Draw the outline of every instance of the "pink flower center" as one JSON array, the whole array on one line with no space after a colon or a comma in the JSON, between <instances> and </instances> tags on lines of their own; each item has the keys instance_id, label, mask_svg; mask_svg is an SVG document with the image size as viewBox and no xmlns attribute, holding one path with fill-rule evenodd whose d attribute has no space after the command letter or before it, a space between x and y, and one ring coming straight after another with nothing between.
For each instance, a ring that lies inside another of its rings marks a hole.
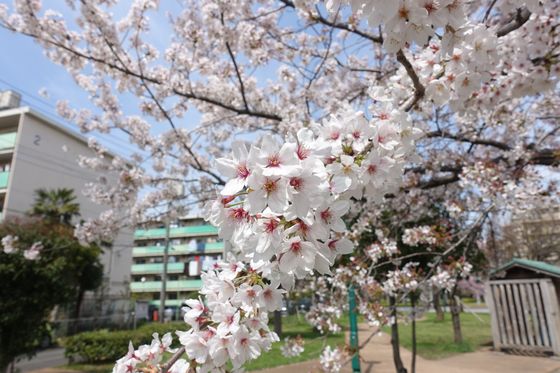
<instances>
[{"instance_id":1,"label":"pink flower center","mask_svg":"<svg viewBox=\"0 0 560 373\"><path fill-rule=\"evenodd\" d=\"M270 220L264 223L266 233L273 233L276 228L277 228L278 224L279 224L277 220L271 219Z\"/></svg>"},{"instance_id":2,"label":"pink flower center","mask_svg":"<svg viewBox=\"0 0 560 373\"><path fill-rule=\"evenodd\" d=\"M306 159L309 156L310 152L310 151L301 145L298 145L298 147L296 153L299 159L302 160Z\"/></svg>"},{"instance_id":3,"label":"pink flower center","mask_svg":"<svg viewBox=\"0 0 560 373\"><path fill-rule=\"evenodd\" d=\"M372 175L376 173L377 171L377 165L376 165L373 164L369 165L367 169L368 173Z\"/></svg>"},{"instance_id":4,"label":"pink flower center","mask_svg":"<svg viewBox=\"0 0 560 373\"><path fill-rule=\"evenodd\" d=\"M340 134L338 131L333 131L330 135L330 139L333 140L337 140L339 138Z\"/></svg>"},{"instance_id":5,"label":"pink flower center","mask_svg":"<svg viewBox=\"0 0 560 373\"><path fill-rule=\"evenodd\" d=\"M242 179L246 179L249 175L250 173L245 164L239 164L237 168L237 176Z\"/></svg>"},{"instance_id":6,"label":"pink flower center","mask_svg":"<svg viewBox=\"0 0 560 373\"><path fill-rule=\"evenodd\" d=\"M249 289L248 291L247 289L247 293L246 291L248 297L252 298L256 297L256 293L253 289Z\"/></svg>"},{"instance_id":7,"label":"pink flower center","mask_svg":"<svg viewBox=\"0 0 560 373\"><path fill-rule=\"evenodd\" d=\"M248 218L248 213L241 207L237 208L235 208L231 209L229 214L231 218L232 218L239 221L245 219L247 216Z\"/></svg>"},{"instance_id":8,"label":"pink flower center","mask_svg":"<svg viewBox=\"0 0 560 373\"><path fill-rule=\"evenodd\" d=\"M263 187L263 188L267 193L271 193L275 191L277 188L276 182L275 180L267 179L264 184Z\"/></svg>"},{"instance_id":9,"label":"pink flower center","mask_svg":"<svg viewBox=\"0 0 560 373\"><path fill-rule=\"evenodd\" d=\"M298 254L301 252L301 242L297 241L299 242L295 242L291 243L290 248L290 249L293 253Z\"/></svg>"},{"instance_id":10,"label":"pink flower center","mask_svg":"<svg viewBox=\"0 0 560 373\"><path fill-rule=\"evenodd\" d=\"M303 179L295 177L290 180L290 186L292 186L295 190L299 191L302 188L303 184Z\"/></svg>"},{"instance_id":11,"label":"pink flower center","mask_svg":"<svg viewBox=\"0 0 560 373\"><path fill-rule=\"evenodd\" d=\"M355 139L359 139L361 136L361 132L359 131L354 131L352 134L352 135L354 138Z\"/></svg>"},{"instance_id":12,"label":"pink flower center","mask_svg":"<svg viewBox=\"0 0 560 373\"><path fill-rule=\"evenodd\" d=\"M328 224L332 218L332 213L331 213L329 208L326 208L328 209L322 211L320 214L321 218L324 222Z\"/></svg>"},{"instance_id":13,"label":"pink flower center","mask_svg":"<svg viewBox=\"0 0 560 373\"><path fill-rule=\"evenodd\" d=\"M269 156L267 164L267 167L279 167L280 165L280 159L278 155L276 154Z\"/></svg>"}]
</instances>

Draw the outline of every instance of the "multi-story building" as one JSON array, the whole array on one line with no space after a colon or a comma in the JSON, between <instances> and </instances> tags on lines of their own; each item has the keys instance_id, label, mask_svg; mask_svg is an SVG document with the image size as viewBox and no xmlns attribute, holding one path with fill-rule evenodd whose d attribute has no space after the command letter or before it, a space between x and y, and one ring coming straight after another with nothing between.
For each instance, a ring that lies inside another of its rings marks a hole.
<instances>
[{"instance_id":1,"label":"multi-story building","mask_svg":"<svg viewBox=\"0 0 560 373\"><path fill-rule=\"evenodd\" d=\"M34 203L36 190L40 188L49 189L69 188L73 189L80 205L81 220L99 216L108 207L95 204L81 192L86 183L96 181L99 175L95 171L80 167L77 161L80 155L93 156L93 152L88 146L87 139L57 123L29 107L19 107L20 97L16 92L0 92L0 209L1 219L12 217L25 216ZM112 247L105 250L101 258L104 269L103 299L119 299L121 304L128 306L130 275L130 256L133 239L131 231L122 230L113 243ZM115 303L108 303L106 307L115 312Z\"/></svg>"},{"instance_id":2,"label":"multi-story building","mask_svg":"<svg viewBox=\"0 0 560 373\"><path fill-rule=\"evenodd\" d=\"M502 246L507 255L506 261L515 257L520 258L524 258L552 263L560 263L560 207L556 206L547 206L545 207L537 207L517 214L513 216L509 224L503 227L502 234Z\"/></svg>"},{"instance_id":3,"label":"multi-story building","mask_svg":"<svg viewBox=\"0 0 560 373\"><path fill-rule=\"evenodd\" d=\"M180 218L169 225L169 243L165 307L179 307L185 299L195 297L196 292L201 288L200 272L210 269L222 257L224 249L224 242L218 239L218 232L217 228L207 223L201 218L191 218ZM136 230L134 235L135 243L132 251L133 261L131 269L132 276L131 291L135 299L149 301L152 308L158 307L162 285L163 259L166 238L166 228L164 222L150 222Z\"/></svg>"}]
</instances>

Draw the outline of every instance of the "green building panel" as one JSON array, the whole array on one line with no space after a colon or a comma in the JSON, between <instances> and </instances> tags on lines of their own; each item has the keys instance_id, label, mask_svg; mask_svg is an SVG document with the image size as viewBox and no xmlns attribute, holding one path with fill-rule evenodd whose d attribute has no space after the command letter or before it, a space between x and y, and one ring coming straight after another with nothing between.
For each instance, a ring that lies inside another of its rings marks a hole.
<instances>
[{"instance_id":1,"label":"green building panel","mask_svg":"<svg viewBox=\"0 0 560 373\"><path fill-rule=\"evenodd\" d=\"M181 280L167 281L166 289L168 292L177 291L195 291L201 288L202 281L199 279L192 280ZM159 292L161 289L161 281L146 281L142 282L131 282L131 292Z\"/></svg>"},{"instance_id":2,"label":"green building panel","mask_svg":"<svg viewBox=\"0 0 560 373\"><path fill-rule=\"evenodd\" d=\"M9 172L7 171L2 171L4 172L0 172L0 189L6 189L8 185L9 176Z\"/></svg>"},{"instance_id":3,"label":"green building panel","mask_svg":"<svg viewBox=\"0 0 560 373\"><path fill-rule=\"evenodd\" d=\"M186 237L193 236L214 235L218 234L218 229L211 225L199 225L197 226L189 226L173 228L170 229L170 237ZM134 234L134 239L146 239L161 238L165 237L166 229L164 228L156 228L154 229L137 229Z\"/></svg>"}]
</instances>

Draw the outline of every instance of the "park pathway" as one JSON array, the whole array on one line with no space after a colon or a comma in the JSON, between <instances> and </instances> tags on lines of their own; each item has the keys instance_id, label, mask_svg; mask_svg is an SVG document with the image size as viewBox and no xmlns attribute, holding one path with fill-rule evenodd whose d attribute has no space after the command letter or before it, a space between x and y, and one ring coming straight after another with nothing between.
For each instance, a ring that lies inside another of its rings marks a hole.
<instances>
[{"instance_id":1,"label":"park pathway","mask_svg":"<svg viewBox=\"0 0 560 373\"><path fill-rule=\"evenodd\" d=\"M488 349L470 353L466 353L439 360L427 360L417 355L417 373L542 373L560 373L560 360L552 358L543 358L518 356L492 351ZM389 335L383 333L373 337L362 350L362 358L361 369L363 373L394 373L395 369L392 360L392 352ZM262 370L257 373L305 373L309 372L316 373L321 372L318 360L306 362ZM366 325L360 325L359 335L360 341L364 341L371 335L371 329ZM406 367L410 367L411 352L401 347L401 356ZM350 363L342 369L344 373L351 372Z\"/></svg>"},{"instance_id":2,"label":"park pathway","mask_svg":"<svg viewBox=\"0 0 560 373\"><path fill-rule=\"evenodd\" d=\"M64 355L64 348L50 348L39 352L35 356L30 359L24 358L16 364L16 368L19 372L24 373L35 371L41 369L60 366L66 364L67 360Z\"/></svg>"}]
</instances>

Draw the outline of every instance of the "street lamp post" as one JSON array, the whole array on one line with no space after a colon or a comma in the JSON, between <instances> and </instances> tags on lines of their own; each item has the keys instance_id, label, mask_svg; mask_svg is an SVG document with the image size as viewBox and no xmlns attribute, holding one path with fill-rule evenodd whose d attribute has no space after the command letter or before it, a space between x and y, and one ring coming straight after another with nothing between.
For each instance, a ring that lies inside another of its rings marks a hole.
<instances>
[{"instance_id":1,"label":"street lamp post","mask_svg":"<svg viewBox=\"0 0 560 373\"><path fill-rule=\"evenodd\" d=\"M170 238L170 217L172 206L173 199L170 199L167 206L167 210L165 224L165 242L163 260L163 267L161 281L162 279L162 284L160 293L159 316L162 323L164 322L165 303L166 297L166 287L168 266L168 262ZM184 185L179 182L172 185L172 189L174 189L174 196L183 198L184 194Z\"/></svg>"},{"instance_id":2,"label":"street lamp post","mask_svg":"<svg viewBox=\"0 0 560 373\"><path fill-rule=\"evenodd\" d=\"M167 271L168 263L169 244L170 238L170 225L169 216L167 216L165 226L165 243L163 256L163 260L162 283L160 294L160 298L159 311L160 322L164 323L164 317L166 294Z\"/></svg>"}]
</instances>

